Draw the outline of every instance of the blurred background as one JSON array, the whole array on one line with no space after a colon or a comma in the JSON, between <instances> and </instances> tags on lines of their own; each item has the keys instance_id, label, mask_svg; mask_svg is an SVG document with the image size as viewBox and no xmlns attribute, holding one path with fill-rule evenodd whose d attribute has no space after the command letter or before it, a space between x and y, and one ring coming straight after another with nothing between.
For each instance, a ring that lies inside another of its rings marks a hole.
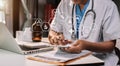
<instances>
[{"instance_id":1,"label":"blurred background","mask_svg":"<svg viewBox=\"0 0 120 66\"><path fill-rule=\"evenodd\" d=\"M9 30L13 35L15 38L16 31L20 30L24 30L24 28L29 27L30 27L33 22L34 22L36 18L40 18L42 20L43 24L44 22L50 24L54 16L55 9L56 9L58 5L61 0L0 0L0 22L2 22L6 24ZM118 8L120 14L120 0L113 0L116 4ZM47 32L44 36L43 34L43 37L47 37Z\"/></svg>"}]
</instances>

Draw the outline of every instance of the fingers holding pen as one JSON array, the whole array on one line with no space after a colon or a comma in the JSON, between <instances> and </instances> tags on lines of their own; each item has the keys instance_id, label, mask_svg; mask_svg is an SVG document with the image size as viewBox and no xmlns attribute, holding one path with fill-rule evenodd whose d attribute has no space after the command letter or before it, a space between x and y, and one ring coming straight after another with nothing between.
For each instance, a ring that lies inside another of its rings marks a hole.
<instances>
[{"instance_id":1,"label":"fingers holding pen","mask_svg":"<svg viewBox=\"0 0 120 66\"><path fill-rule=\"evenodd\" d=\"M67 40L65 40L63 33L53 31L52 29L49 33L49 37L48 35L49 40L52 45L65 45L69 43L71 43L71 41Z\"/></svg>"},{"instance_id":2,"label":"fingers holding pen","mask_svg":"<svg viewBox=\"0 0 120 66\"><path fill-rule=\"evenodd\" d=\"M58 36L60 33L56 32L57 31L50 30L48 37L49 41L52 45L58 45L59 44L58 39L59 39Z\"/></svg>"},{"instance_id":3,"label":"fingers holding pen","mask_svg":"<svg viewBox=\"0 0 120 66\"><path fill-rule=\"evenodd\" d=\"M55 36L51 38L53 46L54 45L59 45L58 40L59 39Z\"/></svg>"},{"instance_id":4,"label":"fingers holding pen","mask_svg":"<svg viewBox=\"0 0 120 66\"><path fill-rule=\"evenodd\" d=\"M64 38L58 35L52 35L54 36L49 36L49 40L52 45L57 45L64 44L63 40L64 42Z\"/></svg>"}]
</instances>

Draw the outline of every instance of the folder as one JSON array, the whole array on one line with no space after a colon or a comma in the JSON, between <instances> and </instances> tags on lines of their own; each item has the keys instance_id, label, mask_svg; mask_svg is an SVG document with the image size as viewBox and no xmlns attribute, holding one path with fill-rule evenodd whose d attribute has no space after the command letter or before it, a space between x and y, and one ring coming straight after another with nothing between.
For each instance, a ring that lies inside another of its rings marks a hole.
<instances>
[{"instance_id":1,"label":"folder","mask_svg":"<svg viewBox=\"0 0 120 66\"><path fill-rule=\"evenodd\" d=\"M34 60L35 61L48 63L58 65L66 65L70 63L80 59L87 56L92 54L92 52L85 50L84 49L81 53L77 54L73 54L64 52L62 52L59 50L55 51L52 51L41 54L43 53L41 53L34 56L28 56L27 58L30 60Z\"/></svg>"}]
</instances>

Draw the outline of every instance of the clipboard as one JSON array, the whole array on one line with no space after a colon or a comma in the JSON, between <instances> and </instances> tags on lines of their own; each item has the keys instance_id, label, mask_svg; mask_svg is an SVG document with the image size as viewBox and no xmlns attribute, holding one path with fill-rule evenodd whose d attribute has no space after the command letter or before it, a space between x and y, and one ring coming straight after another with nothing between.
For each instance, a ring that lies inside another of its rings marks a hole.
<instances>
[{"instance_id":1,"label":"clipboard","mask_svg":"<svg viewBox=\"0 0 120 66\"><path fill-rule=\"evenodd\" d=\"M79 56L76 56L76 57L69 59L65 60L61 58L51 57L48 56L52 53L50 53L47 57L45 56L40 54L38 55L32 56L28 56L27 59L36 61L41 62L52 64L59 65L63 66L68 64L77 60L80 60L82 58L92 54L92 52L88 51L84 54ZM45 54L47 54L46 52ZM84 51L83 50L83 52L84 52ZM48 51L48 53L49 53L49 52ZM55 51L55 53L56 53L56 52ZM82 52L81 51L81 53L82 53ZM53 53L53 55L54 55L54 54ZM78 53L78 55L79 55L79 54Z\"/></svg>"}]
</instances>

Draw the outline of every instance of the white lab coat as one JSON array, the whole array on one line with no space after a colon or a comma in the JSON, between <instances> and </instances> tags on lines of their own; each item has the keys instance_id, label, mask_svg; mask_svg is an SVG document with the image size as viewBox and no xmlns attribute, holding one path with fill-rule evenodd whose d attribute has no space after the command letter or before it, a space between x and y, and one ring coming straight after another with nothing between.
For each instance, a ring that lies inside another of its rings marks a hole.
<instances>
[{"instance_id":1,"label":"white lab coat","mask_svg":"<svg viewBox=\"0 0 120 66\"><path fill-rule=\"evenodd\" d=\"M95 24L93 30L92 28L92 32L91 32L89 37L86 39L84 39L92 42L97 42L113 40L120 38L120 18L116 5L110 0L94 0L94 8L93 8L96 14ZM72 0L61 0L61 1L56 11L55 16L51 24L51 29L56 31L59 32L63 32L63 33L65 37L65 39L71 39L72 29L72 9L73 5ZM93 15L91 15L87 17L86 18L84 22L84 26L83 33L85 35L81 35L81 30L83 23L83 19L82 19L79 29L79 39L82 39L90 33L88 32L90 32L93 20ZM105 66L116 66L115 64L117 63L118 59L119 58L115 55L114 51L110 53L107 53L105 57L106 57L105 60ZM92 0L90 0L90 2L86 11L86 12L90 9L91 9L92 4ZM76 28L76 19L74 19L74 26L75 24L74 28ZM75 17L75 12L74 15ZM83 17L84 19L84 16Z\"/></svg>"}]
</instances>

